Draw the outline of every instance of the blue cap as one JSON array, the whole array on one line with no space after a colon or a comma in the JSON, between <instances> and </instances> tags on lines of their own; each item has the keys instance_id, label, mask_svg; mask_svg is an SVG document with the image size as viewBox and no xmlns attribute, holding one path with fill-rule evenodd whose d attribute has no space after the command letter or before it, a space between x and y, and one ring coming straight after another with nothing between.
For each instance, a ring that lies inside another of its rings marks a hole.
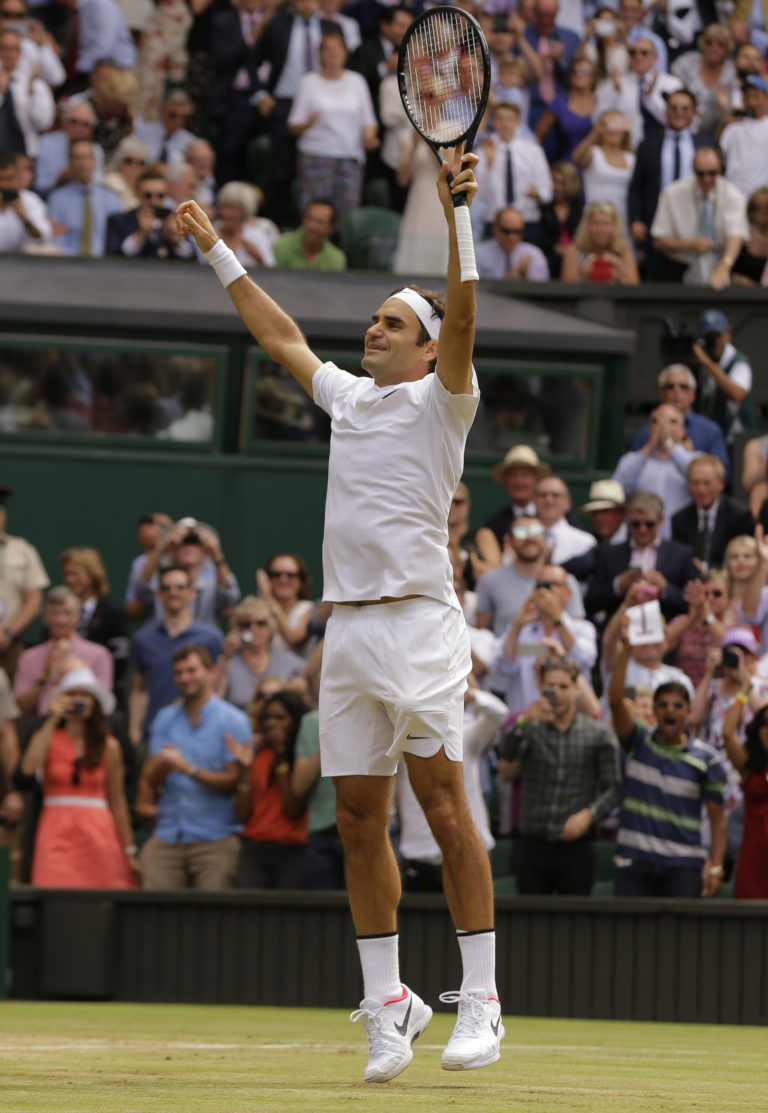
<instances>
[{"instance_id":1,"label":"blue cap","mask_svg":"<svg viewBox=\"0 0 768 1113\"><path fill-rule=\"evenodd\" d=\"M698 331L700 335L715 334L720 334L730 330L730 323L727 317L722 311L714 309L708 309L701 314L698 325Z\"/></svg>"},{"instance_id":2,"label":"blue cap","mask_svg":"<svg viewBox=\"0 0 768 1113\"><path fill-rule=\"evenodd\" d=\"M749 75L745 80L745 84L753 88L756 88L764 93L768 94L768 83L765 79L758 75Z\"/></svg>"}]
</instances>

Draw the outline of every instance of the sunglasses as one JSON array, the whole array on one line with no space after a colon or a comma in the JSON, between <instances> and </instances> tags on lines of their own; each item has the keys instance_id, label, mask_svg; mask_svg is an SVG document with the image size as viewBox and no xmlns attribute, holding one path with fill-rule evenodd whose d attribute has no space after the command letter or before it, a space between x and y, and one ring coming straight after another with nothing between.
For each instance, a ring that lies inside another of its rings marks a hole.
<instances>
[{"instance_id":1,"label":"sunglasses","mask_svg":"<svg viewBox=\"0 0 768 1113\"><path fill-rule=\"evenodd\" d=\"M694 112L694 106L688 103L678 104L670 103L668 107L670 111L683 112Z\"/></svg>"},{"instance_id":2,"label":"sunglasses","mask_svg":"<svg viewBox=\"0 0 768 1113\"><path fill-rule=\"evenodd\" d=\"M145 200L160 200L162 201L165 197L165 192L163 191L152 192L144 190L146 191L142 191L142 198Z\"/></svg>"},{"instance_id":3,"label":"sunglasses","mask_svg":"<svg viewBox=\"0 0 768 1113\"><path fill-rule=\"evenodd\" d=\"M269 571L268 575L270 579L286 578L297 579L301 577L301 573L296 571L276 570L274 571Z\"/></svg>"},{"instance_id":4,"label":"sunglasses","mask_svg":"<svg viewBox=\"0 0 768 1113\"><path fill-rule=\"evenodd\" d=\"M189 584L171 583L161 584L158 590L161 592L166 593L172 591L184 591L188 589Z\"/></svg>"},{"instance_id":5,"label":"sunglasses","mask_svg":"<svg viewBox=\"0 0 768 1113\"><path fill-rule=\"evenodd\" d=\"M266 619L247 619L238 621L238 627L241 629L246 630L252 627L266 627L269 625Z\"/></svg>"},{"instance_id":6,"label":"sunglasses","mask_svg":"<svg viewBox=\"0 0 768 1113\"><path fill-rule=\"evenodd\" d=\"M514 538L521 540L540 537L544 534L545 530L541 523L529 526L514 526L511 531Z\"/></svg>"},{"instance_id":7,"label":"sunglasses","mask_svg":"<svg viewBox=\"0 0 768 1113\"><path fill-rule=\"evenodd\" d=\"M524 230L523 227L511 227L497 226L499 232L504 235L522 235Z\"/></svg>"},{"instance_id":8,"label":"sunglasses","mask_svg":"<svg viewBox=\"0 0 768 1113\"><path fill-rule=\"evenodd\" d=\"M638 55L644 57L650 56L653 52L649 49L643 48L639 48L631 47L628 52L630 56Z\"/></svg>"},{"instance_id":9,"label":"sunglasses","mask_svg":"<svg viewBox=\"0 0 768 1113\"><path fill-rule=\"evenodd\" d=\"M715 598L720 598L724 596L725 592L721 589L705 589L705 594L710 597Z\"/></svg>"},{"instance_id":10,"label":"sunglasses","mask_svg":"<svg viewBox=\"0 0 768 1113\"><path fill-rule=\"evenodd\" d=\"M657 520L648 520L636 519L628 521L629 528L637 529L644 528L650 529L657 525Z\"/></svg>"}]
</instances>

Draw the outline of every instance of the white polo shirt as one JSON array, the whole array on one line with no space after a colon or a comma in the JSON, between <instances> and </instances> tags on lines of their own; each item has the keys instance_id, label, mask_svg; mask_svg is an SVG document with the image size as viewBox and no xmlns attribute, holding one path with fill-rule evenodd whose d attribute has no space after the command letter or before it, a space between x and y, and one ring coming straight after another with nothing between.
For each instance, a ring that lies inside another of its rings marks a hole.
<instances>
[{"instance_id":1,"label":"white polo shirt","mask_svg":"<svg viewBox=\"0 0 768 1113\"><path fill-rule=\"evenodd\" d=\"M478 405L479 391L473 371L473 394L452 395L432 372L420 380L380 388L368 377L358 378L328 362L315 371L312 381L314 401L331 416L331 438L323 547L324 599L330 601L359 601L411 595L426 595L459 610L447 548L447 518L451 500L463 473L465 442Z\"/></svg>"}]
</instances>

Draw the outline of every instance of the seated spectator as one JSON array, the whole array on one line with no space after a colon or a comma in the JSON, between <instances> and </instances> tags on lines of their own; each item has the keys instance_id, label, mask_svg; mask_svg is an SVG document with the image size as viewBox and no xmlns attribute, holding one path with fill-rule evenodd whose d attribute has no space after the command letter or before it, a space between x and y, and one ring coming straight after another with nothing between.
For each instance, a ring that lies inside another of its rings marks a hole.
<instances>
[{"instance_id":1,"label":"seated spectator","mask_svg":"<svg viewBox=\"0 0 768 1113\"><path fill-rule=\"evenodd\" d=\"M680 54L672 63L671 70L695 96L697 101L698 134L714 136L729 108L737 83L737 76L732 57L735 43L727 26L716 22L708 25L698 36L697 49Z\"/></svg>"},{"instance_id":2,"label":"seated spectator","mask_svg":"<svg viewBox=\"0 0 768 1113\"><path fill-rule=\"evenodd\" d=\"M113 66L128 69L136 65L137 53L118 0L60 0L61 5L73 11L72 24L76 22L77 30L75 43L76 49L72 70L68 75L75 78L73 88L84 88L90 75L102 59L110 59Z\"/></svg>"},{"instance_id":3,"label":"seated spectator","mask_svg":"<svg viewBox=\"0 0 768 1113\"><path fill-rule=\"evenodd\" d=\"M563 253L561 281L579 282L583 281L626 284L638 284L640 280L634 256L622 234L621 217L614 205L609 202L596 201L586 207L576 232L573 244L567 247Z\"/></svg>"},{"instance_id":4,"label":"seated spectator","mask_svg":"<svg viewBox=\"0 0 768 1113\"><path fill-rule=\"evenodd\" d=\"M476 253L478 272L482 278L524 279L531 281L547 281L550 275L546 257L540 248L524 241L525 223L522 213L513 207L507 207L497 213L492 226L492 238L484 241L477 246Z\"/></svg>"},{"instance_id":5,"label":"seated spectator","mask_svg":"<svg viewBox=\"0 0 768 1113\"><path fill-rule=\"evenodd\" d=\"M185 162L181 161L172 163L166 166L163 172L167 190L165 204L175 212L176 208L184 201L193 199L198 185L197 176L194 170Z\"/></svg>"},{"instance_id":6,"label":"seated spectator","mask_svg":"<svg viewBox=\"0 0 768 1113\"><path fill-rule=\"evenodd\" d=\"M347 266L345 254L329 239L336 229L337 217L335 208L331 202L320 198L312 198L302 212L301 226L292 232L286 232L274 242L273 252L276 265L281 268L304 270L343 271Z\"/></svg>"},{"instance_id":7,"label":"seated spectator","mask_svg":"<svg viewBox=\"0 0 768 1113\"><path fill-rule=\"evenodd\" d=\"M536 138L547 150L551 160L575 160L575 153L591 132L596 108L595 90L597 79L595 65L582 50L573 55L566 79L567 92L557 96L547 105L535 128ZM547 136L555 128L555 141L547 144Z\"/></svg>"},{"instance_id":8,"label":"seated spectator","mask_svg":"<svg viewBox=\"0 0 768 1113\"><path fill-rule=\"evenodd\" d=\"M138 541L142 552L132 560L125 596L125 612L129 622L140 621L148 617L154 610L154 599L151 607L138 602L136 592L141 569L163 534L173 525L172 519L166 514L159 512L143 516L138 522Z\"/></svg>"},{"instance_id":9,"label":"seated spectator","mask_svg":"<svg viewBox=\"0 0 768 1113\"><path fill-rule=\"evenodd\" d=\"M221 678L217 686L218 694L243 710L247 709L260 682L267 676L278 677L286 681L303 673L305 661L291 651L272 651L272 641L277 628L277 623L266 603L254 596L247 596L232 609L229 620L231 629L224 640L220 662Z\"/></svg>"},{"instance_id":10,"label":"seated spectator","mask_svg":"<svg viewBox=\"0 0 768 1113\"><path fill-rule=\"evenodd\" d=\"M518 106L511 103L500 103L493 109L491 120L493 132L482 144L478 152L480 159L476 171L479 186L477 200L483 219L489 223L501 209L512 206L523 214L526 227L526 239L536 243L540 216L539 205L551 201L553 196L551 172L543 151L536 141L521 135L521 120Z\"/></svg>"},{"instance_id":11,"label":"seated spectator","mask_svg":"<svg viewBox=\"0 0 768 1113\"><path fill-rule=\"evenodd\" d=\"M674 682L660 685L654 693L655 731L641 726L624 694L631 649L627 640L625 623L622 632L622 646L610 684L609 697L614 729L630 760L624 779L624 795L616 843L616 870L614 890L616 896L687 897L716 896L722 885L727 832L723 800L725 771L714 750L687 733L684 726L690 710L690 697L685 686ZM712 848L709 854L701 841L701 805L705 806L711 829Z\"/></svg>"},{"instance_id":12,"label":"seated spectator","mask_svg":"<svg viewBox=\"0 0 768 1113\"><path fill-rule=\"evenodd\" d=\"M305 851L307 840L307 814L304 800L293 792L292 781L297 736L306 707L300 697L293 692L283 691L270 696L264 703L257 718L252 717L251 722L255 733L253 743L245 746L232 740L227 743L239 766L235 814L242 826L240 855L236 883L239 888L298 889L305 887Z\"/></svg>"},{"instance_id":13,"label":"seated spectator","mask_svg":"<svg viewBox=\"0 0 768 1113\"><path fill-rule=\"evenodd\" d=\"M195 175L196 181L193 197L203 207L209 209L214 205L216 192L215 167L215 152L210 143L203 139L194 139L187 147L184 152L184 160L192 169Z\"/></svg>"},{"instance_id":14,"label":"seated spectator","mask_svg":"<svg viewBox=\"0 0 768 1113\"><path fill-rule=\"evenodd\" d=\"M277 552L269 556L264 567L257 570L256 577L260 599L266 603L277 624L273 645L275 651L288 649L306 658L314 647L314 642L309 633L309 623L314 609L310 596L311 580L307 564L298 554Z\"/></svg>"},{"instance_id":15,"label":"seated spectator","mask_svg":"<svg viewBox=\"0 0 768 1113\"><path fill-rule=\"evenodd\" d=\"M48 591L42 617L48 636L46 640L21 654L14 679L14 693L23 715L47 714L52 691L61 681L65 659L75 656L91 669L99 683L111 693L114 679L113 661L108 649L82 637L76 632L80 619L80 603L77 597L67 586L57 586Z\"/></svg>"},{"instance_id":16,"label":"seated spectator","mask_svg":"<svg viewBox=\"0 0 768 1113\"><path fill-rule=\"evenodd\" d=\"M134 637L132 646L133 662L132 686L129 699L129 736L136 746L146 737L157 713L177 697L174 669L174 654L178 649L191 645L201 647L216 661L221 653L224 639L219 629L210 623L195 618L192 608L197 598L188 568L172 566L162 570L158 577L157 595L162 617L145 624Z\"/></svg>"},{"instance_id":17,"label":"seated spectator","mask_svg":"<svg viewBox=\"0 0 768 1113\"><path fill-rule=\"evenodd\" d=\"M735 536L752 533L754 526L752 516L745 505L724 494L725 470L721 460L712 455L700 455L689 464L687 472L688 487L692 502L673 514L671 521L673 539L691 547L702 568L721 567L728 542Z\"/></svg>"},{"instance_id":18,"label":"seated spectator","mask_svg":"<svg viewBox=\"0 0 768 1113\"><path fill-rule=\"evenodd\" d=\"M149 159L146 145L133 136L128 136L119 143L102 176L102 183L120 196L124 211L130 211L139 205L139 188L140 182L147 169ZM79 106L81 110L85 106Z\"/></svg>"},{"instance_id":19,"label":"seated spectator","mask_svg":"<svg viewBox=\"0 0 768 1113\"><path fill-rule=\"evenodd\" d=\"M128 211L111 214L107 223L106 253L110 255L132 258L177 259L190 260L195 259L195 248L191 241L179 235L174 210L164 205L166 191L164 178L154 170L148 170L141 174L137 181L138 205Z\"/></svg>"},{"instance_id":20,"label":"seated spectator","mask_svg":"<svg viewBox=\"0 0 768 1113\"><path fill-rule=\"evenodd\" d=\"M334 31L322 34L319 49L320 70L302 75L288 118L288 125L296 137L299 205L302 212L312 197L323 196L332 201L337 211L346 213L361 204L366 152L379 148L378 125L369 89L362 75L346 68L347 52L343 36Z\"/></svg>"},{"instance_id":21,"label":"seated spectator","mask_svg":"<svg viewBox=\"0 0 768 1113\"><path fill-rule=\"evenodd\" d=\"M597 640L595 628L588 620L571 616L566 611L572 592L565 569L555 564L546 564L540 569L533 589L522 607L514 617L504 638L496 665L497 672L508 680L503 698L512 712L520 711L538 698L536 683L536 665L541 653L557 655L558 649L569 658L587 681L597 660Z\"/></svg>"},{"instance_id":22,"label":"seated spectator","mask_svg":"<svg viewBox=\"0 0 768 1113\"><path fill-rule=\"evenodd\" d=\"M572 505L569 489L563 479L557 476L550 475L539 478L536 483L535 498L538 519L545 526L545 536L549 552L549 559L555 564L562 564L587 552L595 547L595 538L586 532L571 525L567 520L566 516Z\"/></svg>"},{"instance_id":23,"label":"seated spectator","mask_svg":"<svg viewBox=\"0 0 768 1113\"><path fill-rule=\"evenodd\" d=\"M690 498L687 482L687 471L690 464L698 455L687 438L682 414L675 406L663 403L652 412L650 426L650 440L638 451L631 451L620 456L612 478L620 483L628 495L641 491L655 491L661 496L666 516L661 535L669 540L671 536L671 516L688 504Z\"/></svg>"},{"instance_id":24,"label":"seated spectator","mask_svg":"<svg viewBox=\"0 0 768 1113\"><path fill-rule=\"evenodd\" d=\"M149 755L143 765L136 803L136 815L155 821L154 831L142 850L143 888L154 890L193 888L204 890L217 890L234 886L239 854L238 823L234 808L239 766L230 752L229 745L251 746L252 732L246 714L214 695L212 661L206 649L190 642L173 653L173 674L177 698L157 714L149 739Z\"/></svg>"},{"instance_id":25,"label":"seated spectator","mask_svg":"<svg viewBox=\"0 0 768 1113\"><path fill-rule=\"evenodd\" d=\"M502 550L510 527L514 520L521 516L536 517L537 510L534 498L536 482L539 477L549 474L549 467L541 463L535 450L526 445L516 445L507 452L502 462L494 467L491 474L494 481L506 488L509 498L508 503L488 518L484 525L494 533Z\"/></svg>"},{"instance_id":26,"label":"seated spectator","mask_svg":"<svg viewBox=\"0 0 768 1113\"><path fill-rule=\"evenodd\" d=\"M583 170L585 200L588 206L594 201L610 202L619 214L623 236L628 238L628 192L635 164L635 156L632 151L630 141L631 120L619 112L608 111L601 114L590 131L573 153L573 159Z\"/></svg>"},{"instance_id":27,"label":"seated spectator","mask_svg":"<svg viewBox=\"0 0 768 1113\"><path fill-rule=\"evenodd\" d=\"M552 201L540 204L540 242L548 263L551 277L556 279L561 277L562 257L567 247L572 244L583 212L582 187L578 172L570 162L556 162L551 168L553 187L553 196Z\"/></svg>"},{"instance_id":28,"label":"seated spectator","mask_svg":"<svg viewBox=\"0 0 768 1113\"><path fill-rule=\"evenodd\" d=\"M105 647L111 654L113 660L115 688L119 690L126 676L130 643L124 609L109 597L109 584L101 554L94 548L76 547L65 550L59 558L64 582L77 598L80 605L77 633L88 640Z\"/></svg>"},{"instance_id":29,"label":"seated spectator","mask_svg":"<svg viewBox=\"0 0 768 1113\"><path fill-rule=\"evenodd\" d=\"M732 280L734 284L744 286L760 286L768 261L768 186L761 186L752 193L747 202L747 217L749 228L749 237L742 247L733 269Z\"/></svg>"},{"instance_id":30,"label":"seated spectator","mask_svg":"<svg viewBox=\"0 0 768 1113\"><path fill-rule=\"evenodd\" d=\"M259 266L271 267L275 265L274 244L280 234L272 221L256 216L263 201L263 195L257 187L245 182L230 181L220 189L216 197L216 213L214 225L221 239L234 253L243 266L252 268ZM198 252L198 262L206 262Z\"/></svg>"},{"instance_id":31,"label":"seated spectator","mask_svg":"<svg viewBox=\"0 0 768 1113\"><path fill-rule=\"evenodd\" d=\"M687 613L674 618L667 628L665 650L665 657L669 663L685 672L695 687L700 683L707 667L707 659L711 649L720 647L724 635L737 621L738 609L729 598L725 572L713 570L705 573L701 581L691 581L686 588L688 607Z\"/></svg>"},{"instance_id":32,"label":"seated spectator","mask_svg":"<svg viewBox=\"0 0 768 1113\"><path fill-rule=\"evenodd\" d=\"M82 665L67 672L51 692L46 719L32 736L21 760L20 773L28 778L42 773L43 807L36 834L31 881L36 887L81 889L133 887L140 873L124 789L123 761L119 741L109 733L107 717L114 710L114 698L110 690L101 684L90 669Z\"/></svg>"},{"instance_id":33,"label":"seated spectator","mask_svg":"<svg viewBox=\"0 0 768 1113\"><path fill-rule=\"evenodd\" d=\"M40 136L39 147L36 160L34 186L36 192L43 197L47 197L51 190L70 181L69 145L72 140L81 138L93 141L96 119L94 110L89 100L78 103L67 103L61 110L61 127ZM104 163L104 152L97 143L94 147L95 161L95 179L100 181Z\"/></svg>"},{"instance_id":34,"label":"seated spectator","mask_svg":"<svg viewBox=\"0 0 768 1113\"><path fill-rule=\"evenodd\" d=\"M699 339L693 346L693 354L700 368L700 410L716 422L724 434L726 444L730 449L736 435L747 429L753 429L756 424L752 391L753 371L748 357L732 344L733 331L727 316L721 310L708 309L701 314L698 325Z\"/></svg>"},{"instance_id":35,"label":"seated spectator","mask_svg":"<svg viewBox=\"0 0 768 1113\"><path fill-rule=\"evenodd\" d=\"M71 140L70 145L69 162L70 180L64 185L53 190L48 198L49 214L54 226L55 240L63 254L98 257L105 255L108 217L113 214L122 212L122 204L118 195L97 181L94 144L87 140Z\"/></svg>"},{"instance_id":36,"label":"seated spectator","mask_svg":"<svg viewBox=\"0 0 768 1113\"><path fill-rule=\"evenodd\" d=\"M225 557L218 534L213 528L190 517L184 517L162 533L155 547L142 565L135 587L137 601L148 606L154 605L157 618L161 615L161 608L156 597L159 587L158 570L171 565L180 566L189 574L191 586L195 591L194 616L205 623L214 624L240 599L240 589Z\"/></svg>"},{"instance_id":37,"label":"seated spectator","mask_svg":"<svg viewBox=\"0 0 768 1113\"><path fill-rule=\"evenodd\" d=\"M500 566L502 557L501 550L495 535L488 527L481 527L475 530L470 527L469 517L471 509L471 501L469 491L465 483L460 482L454 494L448 516L448 547L454 569L462 575L465 588L472 592L483 573Z\"/></svg>"},{"instance_id":38,"label":"seated spectator","mask_svg":"<svg viewBox=\"0 0 768 1113\"><path fill-rule=\"evenodd\" d=\"M52 88L58 88L65 81L66 73L59 56L59 47L54 37L40 20L29 17L29 7L25 0L3 0L0 16L0 29L9 29L17 31L21 36L21 54L19 66L28 78L39 77Z\"/></svg>"},{"instance_id":39,"label":"seated spectator","mask_svg":"<svg viewBox=\"0 0 768 1113\"><path fill-rule=\"evenodd\" d=\"M17 725L20 712L13 695L9 679L4 670L0 668L0 825L10 831L18 826L24 816L24 801L22 795L15 789L14 778L19 762L19 743Z\"/></svg>"},{"instance_id":40,"label":"seated spectator","mask_svg":"<svg viewBox=\"0 0 768 1113\"><path fill-rule=\"evenodd\" d=\"M37 153L40 135L52 126L55 116L55 103L49 86L39 76L36 71L30 71L21 64L22 50L22 36L16 31L7 27L0 31L0 95L2 99L0 106L0 151L11 154L25 153L34 157Z\"/></svg>"},{"instance_id":41,"label":"seated spectator","mask_svg":"<svg viewBox=\"0 0 768 1113\"><path fill-rule=\"evenodd\" d=\"M648 491L639 491L627 501L627 520L630 541L619 544L602 544L596 549L594 573L585 597L585 605L588 616L603 611L613 614L632 586L640 583L656 591L663 613L669 618L688 610L683 590L688 582L697 578L697 571L693 563L691 549L677 542L662 539L660 534L664 516L664 505L657 495ZM645 595L650 598L655 592L646 590Z\"/></svg>"},{"instance_id":42,"label":"seated spectator","mask_svg":"<svg viewBox=\"0 0 768 1113\"><path fill-rule=\"evenodd\" d=\"M632 687L643 686L655 691L660 684L674 681L684 686L692 701L694 694L694 686L687 674L681 669L664 662L666 650L666 630L660 630L658 640L631 645L630 659L627 666L626 684ZM616 612L612 615L604 631L601 655L601 668L604 690L608 689L609 682L621 650L621 632L627 611L649 600L645 584L632 584Z\"/></svg>"},{"instance_id":43,"label":"seated spectator","mask_svg":"<svg viewBox=\"0 0 768 1113\"><path fill-rule=\"evenodd\" d=\"M768 83L763 76L750 75L744 84L743 95L745 114L726 126L720 137L720 145L726 160L728 181L739 189L746 201L757 188L765 187L768 180L768 172L763 155L768 138Z\"/></svg>"},{"instance_id":44,"label":"seated spectator","mask_svg":"<svg viewBox=\"0 0 768 1113\"><path fill-rule=\"evenodd\" d=\"M749 233L746 217L746 202L739 189L723 178L721 154L715 148L700 148L694 155L694 173L692 177L673 181L662 190L651 230L654 248L685 267L681 278L684 284L707 284L718 291L730 283L731 270Z\"/></svg>"},{"instance_id":45,"label":"seated spectator","mask_svg":"<svg viewBox=\"0 0 768 1113\"><path fill-rule=\"evenodd\" d=\"M756 521L760 518L763 505L768 495L768 435L762 435L748 441L745 445L742 460L742 485L749 495L749 505L752 516Z\"/></svg>"},{"instance_id":46,"label":"seated spectator","mask_svg":"<svg viewBox=\"0 0 768 1113\"><path fill-rule=\"evenodd\" d=\"M683 415L686 438L697 451L716 456L723 464L728 475L729 470L729 457L722 431L717 423L693 410L697 387L696 377L686 364L670 364L660 372L657 379L658 402L674 405ZM631 445L632 452L640 451L648 442L650 435L650 426L646 425L637 430Z\"/></svg>"},{"instance_id":47,"label":"seated spectator","mask_svg":"<svg viewBox=\"0 0 768 1113\"><path fill-rule=\"evenodd\" d=\"M738 728L745 710L744 700L736 698L730 707L723 723L723 739L726 752L732 766L742 779L744 787L744 828L735 875L734 896L738 899L768 900L768 832L765 821L766 808L768 800L768 730L768 716L765 706L760 708L746 728L743 742Z\"/></svg>"},{"instance_id":48,"label":"seated spectator","mask_svg":"<svg viewBox=\"0 0 768 1113\"><path fill-rule=\"evenodd\" d=\"M184 152L195 139L195 134L186 127L193 115L194 107L187 93L181 89L175 89L166 96L162 106L159 120L137 118L134 127L134 136L147 147L149 164L160 162L167 165L186 161Z\"/></svg>"},{"instance_id":49,"label":"seated spectator","mask_svg":"<svg viewBox=\"0 0 768 1113\"><path fill-rule=\"evenodd\" d=\"M500 743L499 777L509 781L522 774L522 806L519 837L513 854L518 892L522 895L590 895L595 877L593 838L596 825L608 816L618 802L621 778L618 749L610 731L595 720L577 712L577 666L567 658L545 658L538 676L542 695L526 708ZM559 792L553 793L553 784L558 784Z\"/></svg>"},{"instance_id":50,"label":"seated spectator","mask_svg":"<svg viewBox=\"0 0 768 1113\"><path fill-rule=\"evenodd\" d=\"M44 202L33 191L22 189L16 154L0 154L0 252L20 252L50 240L52 231Z\"/></svg>"}]
</instances>

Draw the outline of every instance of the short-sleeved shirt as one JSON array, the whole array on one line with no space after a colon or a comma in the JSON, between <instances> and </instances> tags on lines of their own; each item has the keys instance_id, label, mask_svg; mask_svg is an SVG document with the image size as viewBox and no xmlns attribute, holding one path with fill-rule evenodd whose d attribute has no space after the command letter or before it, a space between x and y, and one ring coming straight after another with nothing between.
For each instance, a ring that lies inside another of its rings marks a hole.
<instances>
[{"instance_id":1,"label":"short-sleeved shirt","mask_svg":"<svg viewBox=\"0 0 768 1113\"><path fill-rule=\"evenodd\" d=\"M149 697L148 707L144 727L145 733L159 710L177 699L179 694L175 684L173 669L173 654L180 647L193 644L203 646L209 653L214 663L220 654L224 640L220 629L203 622L195 621L177 636L171 636L163 624L156 622L147 623L135 636L133 642L133 660L135 668L145 679Z\"/></svg>"},{"instance_id":2,"label":"short-sleeved shirt","mask_svg":"<svg viewBox=\"0 0 768 1113\"><path fill-rule=\"evenodd\" d=\"M15 616L29 592L47 588L50 582L38 553L34 546L22 538L0 533L0 624L7 624Z\"/></svg>"},{"instance_id":3,"label":"short-sleeved shirt","mask_svg":"<svg viewBox=\"0 0 768 1113\"><path fill-rule=\"evenodd\" d=\"M341 250L329 241L325 241L319 254L311 260L307 256L302 247L303 228L299 228L293 231L284 234L275 242L273 250L277 267L290 269L332 271L342 271L346 269L347 264L345 255Z\"/></svg>"},{"instance_id":4,"label":"short-sleeved shirt","mask_svg":"<svg viewBox=\"0 0 768 1113\"><path fill-rule=\"evenodd\" d=\"M624 785L624 796L616 843L616 855L635 861L672 867L695 867L706 858L706 850L701 843L701 813L703 801L723 805L726 772L715 749L698 739L690 739L682 746L665 746L652 731L637 722L625 746L627 757Z\"/></svg>"},{"instance_id":5,"label":"short-sleeved shirt","mask_svg":"<svg viewBox=\"0 0 768 1113\"><path fill-rule=\"evenodd\" d=\"M226 745L225 735L230 732L241 744L252 745L252 728L245 714L213 694L201 711L199 724L193 727L182 702L163 708L153 721L149 743L149 753L154 756L168 743L178 748L189 761L203 770L220 773L234 760ZM170 844L220 840L238 831L240 826L234 814L234 795L224 794L200 784L185 773L173 772L166 776L158 802L157 822L154 831L156 837Z\"/></svg>"},{"instance_id":6,"label":"short-sleeved shirt","mask_svg":"<svg viewBox=\"0 0 768 1113\"><path fill-rule=\"evenodd\" d=\"M286 680L301 675L305 667L305 662L295 654L290 652L272 652L270 656L269 663L266 670L259 674L254 673L239 654L229 660L226 667L227 684L226 699L240 709L245 709L253 696L257 686L265 676L276 676Z\"/></svg>"},{"instance_id":7,"label":"short-sleeved shirt","mask_svg":"<svg viewBox=\"0 0 768 1113\"><path fill-rule=\"evenodd\" d=\"M330 829L336 826L336 791L332 778L319 776L312 787L307 801L308 823L308 830L310 834ZM316 754L320 746L319 731L319 719L317 711L310 711L302 717L296 744L295 758L311 758Z\"/></svg>"},{"instance_id":8,"label":"short-sleeved shirt","mask_svg":"<svg viewBox=\"0 0 768 1113\"><path fill-rule=\"evenodd\" d=\"M418 595L435 598L459 611L447 545L447 520L451 500L463 473L465 441L478 405L479 393L473 373L473 394L451 394L434 372L416 381L379 387L368 377L359 378L327 362L315 370L312 381L314 401L330 415L332 424L323 550L324 599L336 602Z\"/></svg>"}]
</instances>

